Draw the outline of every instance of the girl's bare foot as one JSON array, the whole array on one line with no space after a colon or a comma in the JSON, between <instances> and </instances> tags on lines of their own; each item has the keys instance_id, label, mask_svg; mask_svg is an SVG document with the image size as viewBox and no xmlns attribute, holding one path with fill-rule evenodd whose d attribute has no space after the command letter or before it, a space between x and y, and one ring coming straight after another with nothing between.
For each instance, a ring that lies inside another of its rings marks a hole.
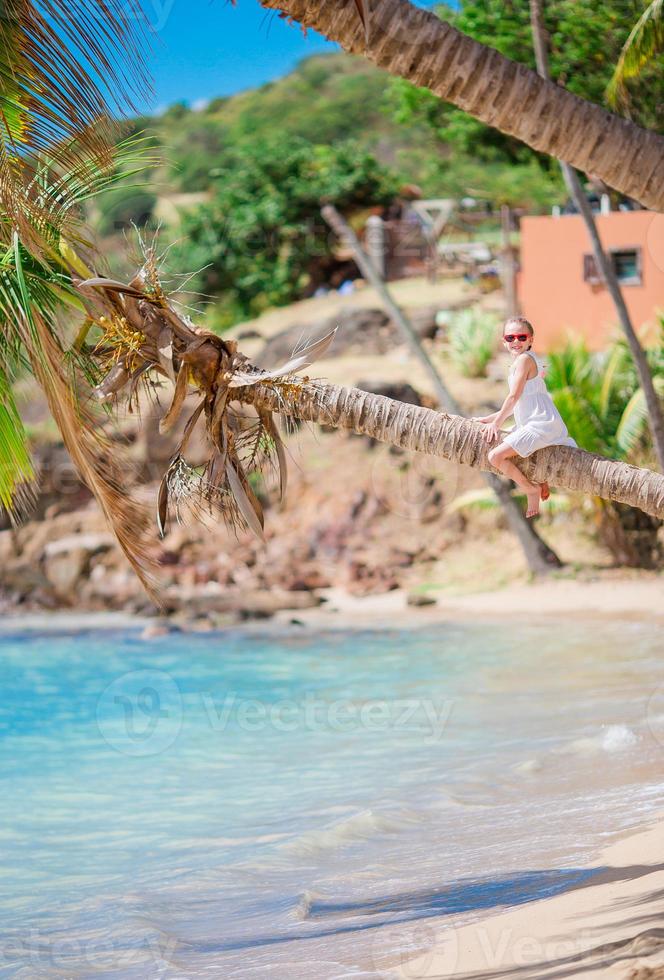
<instances>
[{"instance_id":1,"label":"girl's bare foot","mask_svg":"<svg viewBox=\"0 0 664 980\"><path fill-rule=\"evenodd\" d=\"M550 489L548 484L545 480L544 482L540 484L540 497L542 501L548 500L550 496Z\"/></svg>"},{"instance_id":2,"label":"girl's bare foot","mask_svg":"<svg viewBox=\"0 0 664 980\"><path fill-rule=\"evenodd\" d=\"M527 492L527 503L526 518L531 518L539 514L540 494L541 492L539 487L531 492Z\"/></svg>"}]
</instances>

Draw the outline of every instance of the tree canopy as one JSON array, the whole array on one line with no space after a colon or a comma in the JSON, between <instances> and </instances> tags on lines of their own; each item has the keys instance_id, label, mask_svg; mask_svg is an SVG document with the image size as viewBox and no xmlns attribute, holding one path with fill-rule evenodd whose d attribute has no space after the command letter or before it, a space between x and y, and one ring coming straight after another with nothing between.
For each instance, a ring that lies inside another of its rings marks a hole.
<instances>
[{"instance_id":1,"label":"tree canopy","mask_svg":"<svg viewBox=\"0 0 664 980\"><path fill-rule=\"evenodd\" d=\"M184 216L179 241L170 253L169 266L172 270L197 272L192 286L207 294L221 294L220 326L257 314L270 306L284 304L316 287L318 269L331 257L329 231L320 216L321 201L331 200L347 212L390 202L400 186L397 177L353 141L328 146L312 144L302 139L262 141L240 149L225 165L217 170L210 201Z\"/></svg>"},{"instance_id":2,"label":"tree canopy","mask_svg":"<svg viewBox=\"0 0 664 980\"><path fill-rule=\"evenodd\" d=\"M643 4L637 0L548 0L544 12L550 43L550 69L552 79L576 94L597 104L606 104L606 91L623 45L643 10ZM482 123L424 89L419 89L403 79L392 79L390 89L396 120L411 125L424 122L442 142L459 153L487 161L525 162L535 154L546 168L550 158L536 154L522 143ZM529 0L463 0L457 9L442 3L437 8L442 17L467 35L498 50L509 58L534 68L535 60L530 23ZM664 125L661 109L664 99L664 75L654 62L631 85L631 118L641 126L661 132Z\"/></svg>"}]
</instances>

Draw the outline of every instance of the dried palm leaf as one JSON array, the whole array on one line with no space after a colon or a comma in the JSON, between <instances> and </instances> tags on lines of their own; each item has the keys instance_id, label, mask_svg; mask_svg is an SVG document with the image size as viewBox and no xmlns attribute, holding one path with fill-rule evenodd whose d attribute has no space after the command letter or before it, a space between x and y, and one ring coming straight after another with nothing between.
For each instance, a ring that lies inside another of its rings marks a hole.
<instances>
[{"instance_id":1,"label":"dried palm leaf","mask_svg":"<svg viewBox=\"0 0 664 980\"><path fill-rule=\"evenodd\" d=\"M173 398L170 406L167 412L161 420L159 426L159 431L163 434L169 432L175 425L180 415L187 394L189 371L189 367L186 363L182 363L178 371Z\"/></svg>"},{"instance_id":2,"label":"dried palm leaf","mask_svg":"<svg viewBox=\"0 0 664 980\"><path fill-rule=\"evenodd\" d=\"M333 341L338 328L334 328L331 332L306 348L283 365L278 368L266 371L256 368L246 371L236 370L228 386L232 388L244 387L284 377L310 365L326 353Z\"/></svg>"},{"instance_id":3,"label":"dried palm leaf","mask_svg":"<svg viewBox=\"0 0 664 980\"><path fill-rule=\"evenodd\" d=\"M264 410L260 410L259 414L266 431L274 446L277 459L279 476L280 492L280 498L283 502L285 498L287 486L287 463L284 445L276 422L272 413Z\"/></svg>"},{"instance_id":4,"label":"dried palm leaf","mask_svg":"<svg viewBox=\"0 0 664 980\"><path fill-rule=\"evenodd\" d=\"M242 517L248 527L259 539L264 540L264 517L262 508L251 487L239 461L228 458L226 462L226 474L230 490Z\"/></svg>"}]
</instances>

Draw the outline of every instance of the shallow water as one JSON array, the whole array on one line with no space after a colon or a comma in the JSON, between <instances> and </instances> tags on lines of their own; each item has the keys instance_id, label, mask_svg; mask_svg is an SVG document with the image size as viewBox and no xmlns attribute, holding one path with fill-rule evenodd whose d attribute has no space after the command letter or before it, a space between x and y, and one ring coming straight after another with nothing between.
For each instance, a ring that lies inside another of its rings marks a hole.
<instances>
[{"instance_id":1,"label":"shallow water","mask_svg":"<svg viewBox=\"0 0 664 980\"><path fill-rule=\"evenodd\" d=\"M643 822L659 806L664 785L664 671L657 627L631 623L445 626L426 631L173 635L145 643L132 631L1 636L0 775L0 977L136 978L381 977L392 960L425 949L440 921L463 922L497 906L518 904L584 882L588 862L611 836Z\"/></svg>"}]
</instances>

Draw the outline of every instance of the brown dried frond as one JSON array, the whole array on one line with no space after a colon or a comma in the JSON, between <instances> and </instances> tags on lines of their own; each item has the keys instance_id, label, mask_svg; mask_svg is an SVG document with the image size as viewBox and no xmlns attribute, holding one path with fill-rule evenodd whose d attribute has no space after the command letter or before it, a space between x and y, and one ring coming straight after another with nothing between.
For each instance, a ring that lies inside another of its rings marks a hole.
<instances>
[{"instance_id":1,"label":"brown dried frond","mask_svg":"<svg viewBox=\"0 0 664 980\"><path fill-rule=\"evenodd\" d=\"M71 363L47 324L37 312L33 311L32 326L39 340L36 344L31 331L22 330L24 342L34 373L46 396L50 410L61 434L66 448L81 477L96 498L123 551L149 595L157 602L156 584L153 573L156 566L148 534L149 522L147 512L127 491L132 478L129 466L118 458L118 449L106 439L103 429L89 407L91 393L84 379L77 373L72 377L65 366Z\"/></svg>"}]
</instances>

